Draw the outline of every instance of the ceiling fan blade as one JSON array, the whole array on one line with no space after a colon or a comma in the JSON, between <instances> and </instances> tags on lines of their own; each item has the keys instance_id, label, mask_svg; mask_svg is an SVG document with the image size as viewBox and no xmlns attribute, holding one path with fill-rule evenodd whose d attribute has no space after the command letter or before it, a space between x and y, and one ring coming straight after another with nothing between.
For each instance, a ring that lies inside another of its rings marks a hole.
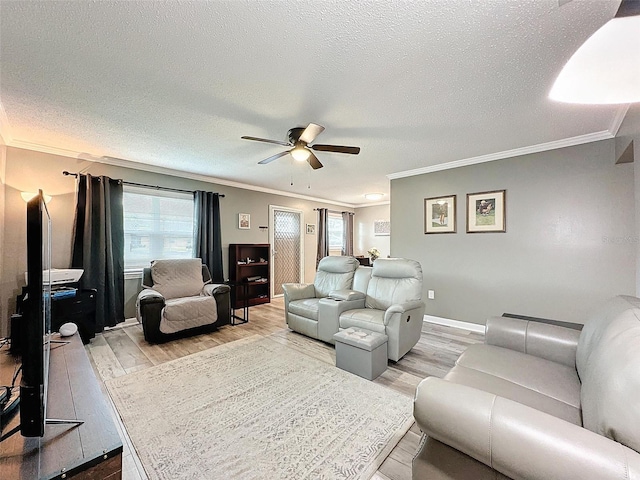
<instances>
[{"instance_id":1,"label":"ceiling fan blade","mask_svg":"<svg viewBox=\"0 0 640 480\"><path fill-rule=\"evenodd\" d=\"M322 151L342 153L358 155L360 151L360 147L345 146L331 145L317 144L309 147L317 151Z\"/></svg>"},{"instance_id":2,"label":"ceiling fan blade","mask_svg":"<svg viewBox=\"0 0 640 480\"><path fill-rule=\"evenodd\" d=\"M281 141L266 139L256 137L246 136L242 136L241 139L243 139L262 142L275 144L285 146L292 146L290 143Z\"/></svg>"},{"instance_id":3,"label":"ceiling fan blade","mask_svg":"<svg viewBox=\"0 0 640 480\"><path fill-rule=\"evenodd\" d=\"M284 151L267 158L257 163L260 164L267 164L277 159L290 153L290 151Z\"/></svg>"},{"instance_id":4,"label":"ceiling fan blade","mask_svg":"<svg viewBox=\"0 0 640 480\"><path fill-rule=\"evenodd\" d=\"M300 136L299 140L307 144L312 142L317 136L325 130L325 127L312 123L310 123L304 130Z\"/></svg>"},{"instance_id":5,"label":"ceiling fan blade","mask_svg":"<svg viewBox=\"0 0 640 480\"><path fill-rule=\"evenodd\" d=\"M323 167L323 165L318 159L313 152L310 152L309 158L307 160L311 167L315 170Z\"/></svg>"}]
</instances>

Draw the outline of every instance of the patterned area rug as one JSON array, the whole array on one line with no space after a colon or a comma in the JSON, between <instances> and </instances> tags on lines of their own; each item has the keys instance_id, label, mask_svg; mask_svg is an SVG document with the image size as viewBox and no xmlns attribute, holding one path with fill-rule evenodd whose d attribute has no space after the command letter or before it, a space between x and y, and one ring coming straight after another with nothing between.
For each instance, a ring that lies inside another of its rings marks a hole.
<instances>
[{"instance_id":1,"label":"patterned area rug","mask_svg":"<svg viewBox=\"0 0 640 480\"><path fill-rule=\"evenodd\" d=\"M411 398L358 377L267 338L254 337L220 346L141 371L107 381L106 385L121 416L140 459L150 479L188 478L209 479L369 479L413 423Z\"/></svg>"}]
</instances>

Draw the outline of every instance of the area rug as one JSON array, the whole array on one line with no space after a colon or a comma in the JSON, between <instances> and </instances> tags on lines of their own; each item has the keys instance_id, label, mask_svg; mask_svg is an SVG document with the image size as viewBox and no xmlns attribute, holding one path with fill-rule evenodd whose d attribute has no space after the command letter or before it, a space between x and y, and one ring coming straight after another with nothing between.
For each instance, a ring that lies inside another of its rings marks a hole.
<instances>
[{"instance_id":1,"label":"area rug","mask_svg":"<svg viewBox=\"0 0 640 480\"><path fill-rule=\"evenodd\" d=\"M220 346L144 370L110 380L106 384L149 479L369 479L413 423L411 398L361 378L267 338L253 337Z\"/></svg>"}]
</instances>

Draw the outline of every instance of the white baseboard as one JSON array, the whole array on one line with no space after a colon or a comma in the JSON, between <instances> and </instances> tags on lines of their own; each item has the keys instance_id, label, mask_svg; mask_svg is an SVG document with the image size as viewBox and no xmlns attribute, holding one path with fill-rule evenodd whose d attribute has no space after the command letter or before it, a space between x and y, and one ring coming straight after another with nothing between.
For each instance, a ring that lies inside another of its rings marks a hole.
<instances>
[{"instance_id":1,"label":"white baseboard","mask_svg":"<svg viewBox=\"0 0 640 480\"><path fill-rule=\"evenodd\" d=\"M485 325L477 324L474 323L456 320L439 317L428 315L424 315L423 321L430 323L458 328L478 333L485 334Z\"/></svg>"}]
</instances>

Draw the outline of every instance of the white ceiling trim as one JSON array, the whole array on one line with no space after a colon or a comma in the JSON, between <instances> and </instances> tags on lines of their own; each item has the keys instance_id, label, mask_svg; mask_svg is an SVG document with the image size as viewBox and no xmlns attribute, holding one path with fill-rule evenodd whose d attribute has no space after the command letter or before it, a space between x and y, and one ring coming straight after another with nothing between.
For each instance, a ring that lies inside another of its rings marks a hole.
<instances>
[{"instance_id":1,"label":"white ceiling trim","mask_svg":"<svg viewBox=\"0 0 640 480\"><path fill-rule=\"evenodd\" d=\"M13 140L10 129L9 121L2 103L0 99L0 136L6 145L10 145Z\"/></svg>"},{"instance_id":2,"label":"white ceiling trim","mask_svg":"<svg viewBox=\"0 0 640 480\"><path fill-rule=\"evenodd\" d=\"M81 153L74 151L46 145L38 144L26 141L18 140L15 139L10 142L7 141L7 146L40 152L55 155L73 158L77 159Z\"/></svg>"},{"instance_id":3,"label":"white ceiling trim","mask_svg":"<svg viewBox=\"0 0 640 480\"><path fill-rule=\"evenodd\" d=\"M620 127L623 122L626 115L631 105L632 104L624 104L618 109L609 129L610 133L615 137L617 134Z\"/></svg>"},{"instance_id":4,"label":"white ceiling trim","mask_svg":"<svg viewBox=\"0 0 640 480\"><path fill-rule=\"evenodd\" d=\"M162 174L233 187L277 195L324 203L351 208L355 208L356 205L328 200L321 198L309 196L236 182L205 175L173 169L144 164L127 160L110 157L99 157L69 150L14 139L11 143L7 142L7 146L78 159L79 158L89 161L134 169L149 172Z\"/></svg>"},{"instance_id":5,"label":"white ceiling trim","mask_svg":"<svg viewBox=\"0 0 640 480\"><path fill-rule=\"evenodd\" d=\"M608 130L588 134L545 143L474 157L449 162L390 174L386 175L390 180L413 176L483 163L535 153L573 146L612 138L615 136Z\"/></svg>"},{"instance_id":6,"label":"white ceiling trim","mask_svg":"<svg viewBox=\"0 0 640 480\"><path fill-rule=\"evenodd\" d=\"M381 201L372 203L360 204L356 205L355 208L364 208L376 206L386 205L390 205L391 202L388 200L384 201Z\"/></svg>"},{"instance_id":7,"label":"white ceiling trim","mask_svg":"<svg viewBox=\"0 0 640 480\"><path fill-rule=\"evenodd\" d=\"M232 181L221 179L215 177L183 171L139 163L127 160L110 157L101 157L95 162L141 170L147 172L158 173L212 183L227 186L265 193L290 197L311 201L324 203L351 208L355 208L355 205L351 204L333 201L316 197L302 195L294 193Z\"/></svg>"}]
</instances>

